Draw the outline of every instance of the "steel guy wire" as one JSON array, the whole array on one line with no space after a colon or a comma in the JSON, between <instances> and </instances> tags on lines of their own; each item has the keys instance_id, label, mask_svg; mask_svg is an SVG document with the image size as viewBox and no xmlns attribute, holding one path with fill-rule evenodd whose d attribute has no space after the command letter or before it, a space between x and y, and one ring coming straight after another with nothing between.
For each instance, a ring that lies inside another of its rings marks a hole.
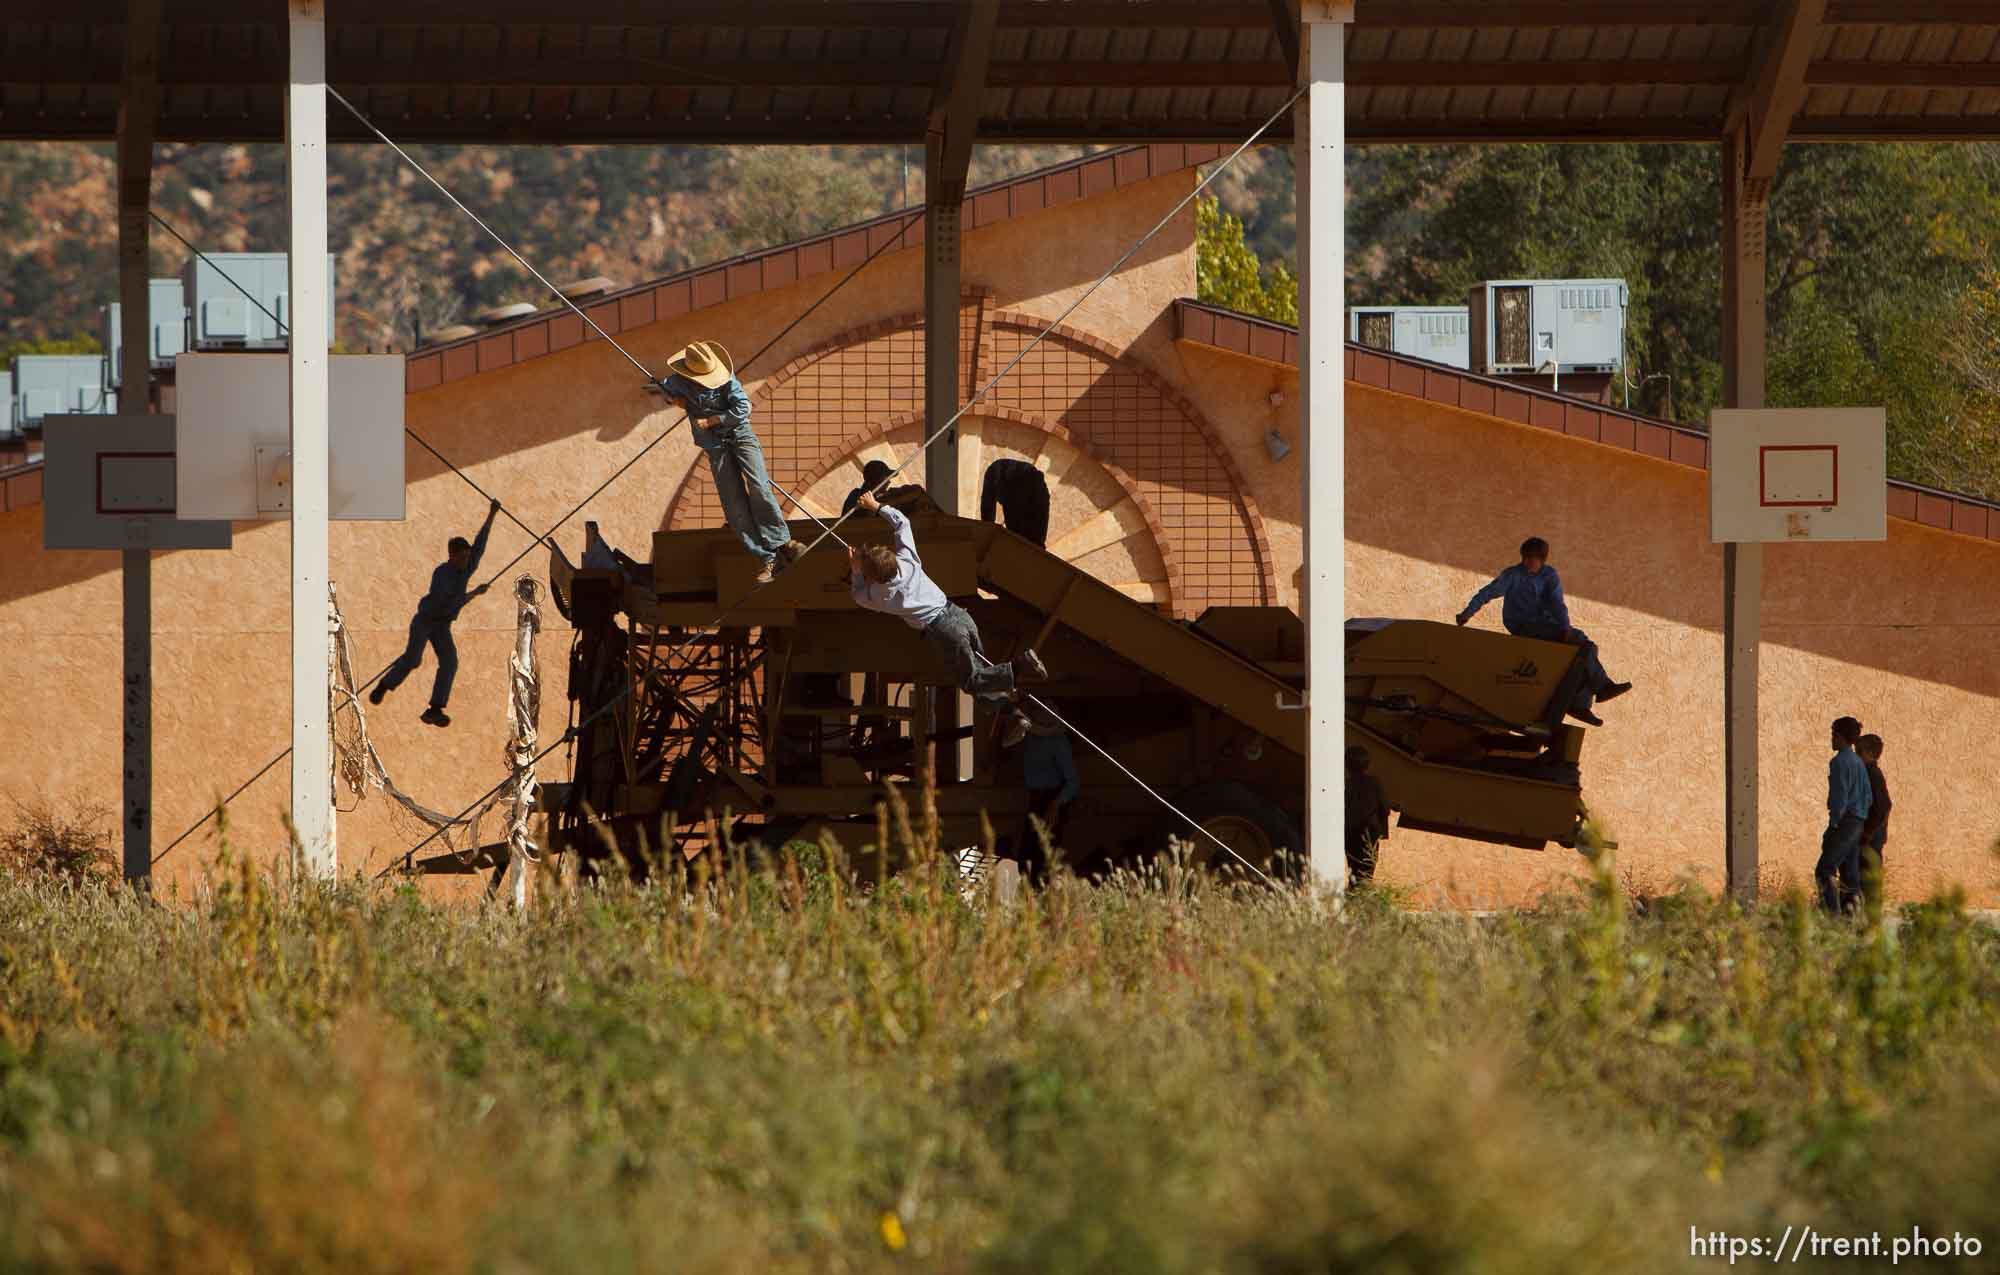
<instances>
[{"instance_id":1,"label":"steel guy wire","mask_svg":"<svg viewBox=\"0 0 2000 1275\"><path fill-rule=\"evenodd\" d=\"M157 212L149 210L149 217L247 299L275 324L279 332L289 336L289 328L272 310ZM420 434L406 425L405 433L480 494L490 500L496 499ZM501 511L532 538L535 531L503 505Z\"/></svg>"},{"instance_id":2,"label":"steel guy wire","mask_svg":"<svg viewBox=\"0 0 2000 1275\"><path fill-rule=\"evenodd\" d=\"M1022 691L1026 697L1045 711L1061 725L1082 740L1168 810L1183 820L1253 872L1268 885L1277 885L1269 875L1192 818L1127 767L1108 751L1065 719L1040 697L1032 692Z\"/></svg>"},{"instance_id":3,"label":"steel guy wire","mask_svg":"<svg viewBox=\"0 0 2000 1275\"><path fill-rule=\"evenodd\" d=\"M363 127L385 144L498 244L538 281L639 371L650 382L657 382L658 378L557 287L424 167L384 133L332 85L328 84L325 91L350 112Z\"/></svg>"},{"instance_id":4,"label":"steel guy wire","mask_svg":"<svg viewBox=\"0 0 2000 1275\"><path fill-rule=\"evenodd\" d=\"M1279 107L1151 228L1137 240L1053 320L1048 323L962 406L924 440L912 454L870 489L870 494L880 490L978 403L1042 341L1072 314L1128 261L1191 203L1289 110L1308 91L1302 87L1293 92ZM1130 776L1163 805L1238 859L1243 858L1135 776ZM625 688L569 730L565 736L578 733L598 717L620 704L631 694L632 686L629 680ZM821 544L861 506L857 504L845 510L799 555L801 559ZM767 581L756 584L717 616L714 626L740 609L754 596L775 581ZM438 835L435 830L399 857L407 867L415 854ZM460 819L512 780L510 775L461 812ZM1092 748L1108 757L1109 753L1094 741L1079 734ZM1113 758L1114 765L1132 775ZM537 760L558 745L552 744Z\"/></svg>"},{"instance_id":5,"label":"steel guy wire","mask_svg":"<svg viewBox=\"0 0 2000 1275\"><path fill-rule=\"evenodd\" d=\"M545 544L565 524L585 508L593 500L632 468L658 445L689 419L685 412L680 419L673 422L642 449L629 458L544 533L538 535L503 505L502 511L532 537L527 546L489 579L486 583L486 588L503 576L531 552ZM846 274L802 311L789 323L747 359L737 370L746 370L787 336L829 300L843 289L879 256L904 242L910 227L922 216L921 212L905 216L895 235L870 252ZM150 865L157 865L174 849L218 814L259 779L291 753L289 745L227 797L210 809L151 859ZM192 252L201 257L227 281L283 329L283 323L253 295L218 266L175 228L156 213L151 213L153 219ZM482 495L488 494L479 485L426 440L406 426L407 433ZM384 676L393 665L393 660L358 689L365 692ZM398 148L398 153L414 165L407 155ZM436 184L435 179L425 172L426 178ZM792 499L790 493L786 492L787 499ZM636 363L628 353L627 358ZM487 227L489 235L494 233ZM488 500L496 499L488 495Z\"/></svg>"}]
</instances>

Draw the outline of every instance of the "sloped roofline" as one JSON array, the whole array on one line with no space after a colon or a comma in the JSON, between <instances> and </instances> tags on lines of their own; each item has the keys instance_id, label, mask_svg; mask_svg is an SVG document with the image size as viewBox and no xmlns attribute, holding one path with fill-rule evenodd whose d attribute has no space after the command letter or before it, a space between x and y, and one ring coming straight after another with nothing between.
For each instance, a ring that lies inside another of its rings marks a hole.
<instances>
[{"instance_id":1,"label":"sloped roofline","mask_svg":"<svg viewBox=\"0 0 2000 1275\"><path fill-rule=\"evenodd\" d=\"M1348 381L1560 433L1694 469L1708 468L1708 439L1704 431L1407 356L1347 344L1344 351L1344 372ZM1278 365L1297 368L1299 359L1298 328L1185 297L1175 303L1175 339ZM1886 485L1889 516L1981 539L2000 541L2000 503L1891 478Z\"/></svg>"},{"instance_id":2,"label":"sloped roofline","mask_svg":"<svg viewBox=\"0 0 2000 1275\"><path fill-rule=\"evenodd\" d=\"M908 249L922 246L925 220L922 208L907 208L814 236L698 267L599 297L583 308L608 335L789 286L816 275L852 268L901 235ZM968 191L961 208L961 229L968 232L1115 190L1220 159L1226 148L1211 144L1156 144L1108 150ZM406 392L415 394L600 339L568 307L556 306L482 332L412 353L406 362Z\"/></svg>"}]
</instances>

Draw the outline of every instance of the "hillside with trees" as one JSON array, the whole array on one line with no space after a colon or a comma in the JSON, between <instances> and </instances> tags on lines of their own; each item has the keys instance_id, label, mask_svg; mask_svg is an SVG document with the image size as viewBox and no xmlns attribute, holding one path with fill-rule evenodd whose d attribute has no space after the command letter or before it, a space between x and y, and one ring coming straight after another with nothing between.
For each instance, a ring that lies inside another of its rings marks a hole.
<instances>
[{"instance_id":1,"label":"hillside with trees","mask_svg":"<svg viewBox=\"0 0 2000 1275\"><path fill-rule=\"evenodd\" d=\"M1791 146L1770 198L1768 398L1773 405L1887 404L1896 476L2000 498L2000 148L1992 145ZM1481 278L1617 276L1630 284L1629 372L1634 407L1698 426L1720 399L1720 156L1716 146L1351 147L1347 294L1352 303L1462 303L1467 286ZM414 153L555 280L605 275L629 283L837 226L922 200L921 147L665 148L424 147ZM338 338L348 349L399 348L496 303L542 299L537 284L381 147L335 146L330 154L331 232L339 270ZM109 147L15 143L0 148L0 351L92 338L115 287L114 167ZM1223 173L1200 211L1199 285L1204 298L1292 322L1296 316L1291 152L1264 147ZM273 146L162 146L156 164L156 208L204 251L257 251L281 242L285 212L281 148ZM980 147L971 179L989 181L1083 154L1085 147ZM176 273L187 253L164 232L152 238L155 274Z\"/></svg>"},{"instance_id":2,"label":"hillside with trees","mask_svg":"<svg viewBox=\"0 0 2000 1275\"><path fill-rule=\"evenodd\" d=\"M1886 405L1891 474L1949 490L2000 497L2000 145L1796 145L1788 148L1770 197L1767 249L1769 330L1767 398L1771 406ZM1621 277L1630 287L1628 367L1633 407L1699 427L1720 400L1720 152L1709 146L1514 146L1350 148L1347 295L1352 304L1463 304L1468 285L1490 278ZM1290 153L1271 148L1219 181L1220 207L1205 215L1203 282L1211 299L1290 321L1295 311Z\"/></svg>"},{"instance_id":3,"label":"hillside with trees","mask_svg":"<svg viewBox=\"0 0 2000 1275\"><path fill-rule=\"evenodd\" d=\"M665 147L411 147L414 155L556 282L601 275L632 283L878 215L923 198L922 147ZM329 152L330 243L337 260L337 339L348 349L410 348L419 338L495 304L546 300L542 288L418 176L382 147L336 145ZM115 161L110 147L17 142L0 146L0 349L10 353L41 341L97 337L99 307L116 299ZM267 145L169 146L156 152L154 210L205 252L267 251L284 241L286 211L282 147ZM974 183L996 180L1087 153L1091 147L979 147L971 176ZM155 277L178 273L190 254L157 227L150 242Z\"/></svg>"}]
</instances>

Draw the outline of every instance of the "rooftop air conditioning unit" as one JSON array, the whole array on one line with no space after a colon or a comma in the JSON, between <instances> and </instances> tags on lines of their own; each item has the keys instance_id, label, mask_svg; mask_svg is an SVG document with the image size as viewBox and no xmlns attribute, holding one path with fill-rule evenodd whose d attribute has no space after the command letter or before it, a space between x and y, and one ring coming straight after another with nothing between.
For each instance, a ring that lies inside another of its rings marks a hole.
<instances>
[{"instance_id":1,"label":"rooftop air conditioning unit","mask_svg":"<svg viewBox=\"0 0 2000 1275\"><path fill-rule=\"evenodd\" d=\"M1409 306L1365 306L1349 308L1349 343L1443 364L1462 370L1469 368L1469 313L1467 307Z\"/></svg>"},{"instance_id":2,"label":"rooftop air conditioning unit","mask_svg":"<svg viewBox=\"0 0 2000 1275\"><path fill-rule=\"evenodd\" d=\"M181 281L188 331L184 348L190 351L255 350L272 351L288 349L287 330L290 322L288 258L285 253L223 253L194 256L184 269ZM333 297L335 280L334 259L330 253L326 258L327 280L326 320L331 347L335 312Z\"/></svg>"},{"instance_id":3,"label":"rooftop air conditioning unit","mask_svg":"<svg viewBox=\"0 0 2000 1275\"><path fill-rule=\"evenodd\" d=\"M154 369L170 368L176 355L184 350L187 324L182 280L176 278L149 280L149 360ZM104 327L102 341L108 353L106 364L107 387L115 389L122 385L123 361L122 304L115 302L100 309Z\"/></svg>"},{"instance_id":4,"label":"rooftop air conditioning unit","mask_svg":"<svg viewBox=\"0 0 2000 1275\"><path fill-rule=\"evenodd\" d=\"M105 387L105 356L97 354L72 355L20 355L14 359L12 428L16 431L40 428L43 417L50 414L116 414L117 394Z\"/></svg>"},{"instance_id":5,"label":"rooftop air conditioning unit","mask_svg":"<svg viewBox=\"0 0 2000 1275\"><path fill-rule=\"evenodd\" d=\"M1483 373L1610 373L1622 370L1628 289L1622 279L1571 279L1489 281L1472 286L1468 295L1471 335L1471 371Z\"/></svg>"}]
</instances>

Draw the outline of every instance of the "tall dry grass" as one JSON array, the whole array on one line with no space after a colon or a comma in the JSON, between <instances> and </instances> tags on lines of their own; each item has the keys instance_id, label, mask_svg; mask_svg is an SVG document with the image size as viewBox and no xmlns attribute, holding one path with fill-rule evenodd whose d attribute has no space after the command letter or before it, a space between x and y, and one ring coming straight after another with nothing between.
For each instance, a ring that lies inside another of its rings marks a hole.
<instances>
[{"instance_id":1,"label":"tall dry grass","mask_svg":"<svg viewBox=\"0 0 2000 1275\"><path fill-rule=\"evenodd\" d=\"M1334 913L1312 900L1234 888L1174 868L1096 888L1067 879L1013 907L966 903L934 854L878 890L858 894L809 847L753 871L737 863L689 892L611 888L552 903L530 915L428 902L416 888L292 890L225 859L196 898L165 907L15 873L0 876L0 1261L7 1269L123 1272L680 1270L1303 1271L1651 1271L1687 1266L1688 1230L1954 1230L2000 1244L1995 937L1950 899L1853 924L1827 924L1796 896L1752 915L1719 901L1677 896L1634 916L1608 862L1576 901L1492 921L1407 914L1379 895Z\"/></svg>"}]
</instances>

